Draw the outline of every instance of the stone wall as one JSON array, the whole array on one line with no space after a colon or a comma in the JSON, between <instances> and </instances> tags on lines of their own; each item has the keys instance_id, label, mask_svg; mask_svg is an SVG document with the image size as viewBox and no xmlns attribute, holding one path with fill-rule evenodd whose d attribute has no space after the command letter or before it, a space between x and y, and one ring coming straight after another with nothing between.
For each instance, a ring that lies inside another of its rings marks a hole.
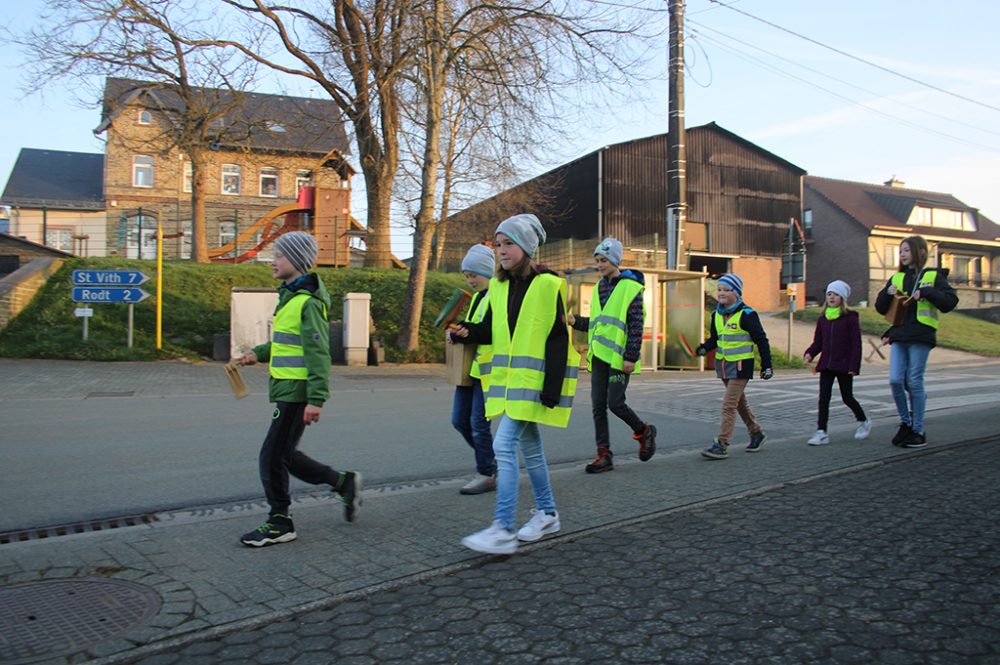
<instances>
[{"instance_id":1,"label":"stone wall","mask_svg":"<svg viewBox=\"0 0 1000 665\"><path fill-rule=\"evenodd\" d=\"M13 273L0 280L0 330L5 328L31 301L37 292L61 266L64 260L50 257L34 258Z\"/></svg>"}]
</instances>

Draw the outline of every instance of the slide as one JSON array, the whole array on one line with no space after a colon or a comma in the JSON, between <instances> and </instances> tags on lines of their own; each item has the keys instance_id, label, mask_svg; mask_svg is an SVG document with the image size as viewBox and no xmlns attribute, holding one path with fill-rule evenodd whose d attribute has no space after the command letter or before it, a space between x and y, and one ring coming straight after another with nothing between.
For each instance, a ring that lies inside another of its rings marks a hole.
<instances>
[{"instance_id":1,"label":"slide","mask_svg":"<svg viewBox=\"0 0 1000 665\"><path fill-rule=\"evenodd\" d=\"M241 263L254 257L262 248L275 239L283 232L284 220L278 219L287 214L301 212L312 212L312 208L304 208L297 202L275 208L239 234L238 238L232 242L217 248L210 249L208 253L211 260L219 262L230 262ZM225 257L224 255L233 252L238 244L242 245L250 241L258 232L261 233L261 242L252 249L235 257Z\"/></svg>"}]
</instances>

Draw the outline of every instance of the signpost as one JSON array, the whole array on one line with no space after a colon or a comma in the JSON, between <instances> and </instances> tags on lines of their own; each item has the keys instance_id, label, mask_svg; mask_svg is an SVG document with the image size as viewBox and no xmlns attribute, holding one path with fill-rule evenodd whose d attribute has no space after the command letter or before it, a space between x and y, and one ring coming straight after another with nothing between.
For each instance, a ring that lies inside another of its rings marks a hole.
<instances>
[{"instance_id":1,"label":"signpost","mask_svg":"<svg viewBox=\"0 0 1000 665\"><path fill-rule=\"evenodd\" d=\"M128 313L127 346L131 349L133 338L134 304L145 300L150 294L138 287L150 278L139 270L74 270L72 276L73 287L70 295L74 303L124 303L129 305ZM83 318L83 340L86 341L88 336L88 319L94 313L90 307L75 309L76 316Z\"/></svg>"}]
</instances>

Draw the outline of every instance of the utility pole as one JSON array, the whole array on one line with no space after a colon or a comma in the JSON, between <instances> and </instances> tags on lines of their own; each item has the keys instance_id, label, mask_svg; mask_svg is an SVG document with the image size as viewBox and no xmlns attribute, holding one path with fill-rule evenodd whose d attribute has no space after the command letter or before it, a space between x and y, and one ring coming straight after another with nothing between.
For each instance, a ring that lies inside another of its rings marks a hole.
<instances>
[{"instance_id":1,"label":"utility pole","mask_svg":"<svg viewBox=\"0 0 1000 665\"><path fill-rule=\"evenodd\" d=\"M684 0L669 0L669 44L668 157L667 174L668 178L667 223L667 269L687 269L687 260L683 257L684 225L686 218L686 159L683 82L684 72L683 27Z\"/></svg>"}]
</instances>

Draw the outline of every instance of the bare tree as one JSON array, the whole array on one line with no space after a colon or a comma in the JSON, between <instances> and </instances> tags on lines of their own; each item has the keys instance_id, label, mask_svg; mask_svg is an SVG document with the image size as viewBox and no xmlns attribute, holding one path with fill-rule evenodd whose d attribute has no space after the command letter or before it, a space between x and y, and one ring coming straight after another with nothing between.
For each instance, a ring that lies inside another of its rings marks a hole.
<instances>
[{"instance_id":1,"label":"bare tree","mask_svg":"<svg viewBox=\"0 0 1000 665\"><path fill-rule=\"evenodd\" d=\"M449 82L488 117L497 118L501 143L517 134L504 128L507 120L512 128L551 128L552 124L540 122L561 88L587 81L606 84L611 80L627 80L628 64L621 42L639 31L619 14L605 11L601 5L547 0L518 0L503 4L458 0L428 0L412 7L420 29L414 31L422 41L416 55L412 83L424 111L419 205L415 218L414 242L407 296L397 344L403 352L417 349L425 280L435 228L435 200L441 157L442 119Z\"/></svg>"},{"instance_id":2,"label":"bare tree","mask_svg":"<svg viewBox=\"0 0 1000 665\"><path fill-rule=\"evenodd\" d=\"M201 47L210 46L234 49L256 62L283 74L301 77L320 87L335 103L352 125L366 188L368 211L365 266L391 267L390 215L392 189L399 161L399 119L398 78L409 60L405 27L410 0L305 0L278 5L264 0L218 0L248 19L249 26L265 28L270 39L280 47L280 53L271 55L273 49L250 43L221 32L213 39L191 38L186 44Z\"/></svg>"},{"instance_id":3,"label":"bare tree","mask_svg":"<svg viewBox=\"0 0 1000 665\"><path fill-rule=\"evenodd\" d=\"M192 258L198 262L208 262L205 210L205 181L206 152L217 143L240 143L254 130L249 122L218 122L238 112L243 102L242 93L254 79L254 69L244 61L235 62L220 50L194 46L185 40L211 24L197 3L178 0L48 0L39 26L17 41L34 57L35 66L29 90L40 91L55 78L104 83L107 76L141 80L115 82L109 80L104 99L105 124L125 105L137 100L155 107L166 121L160 124L159 135L145 144L146 149L154 148L166 156L176 149L185 154L192 163Z\"/></svg>"}]
</instances>

